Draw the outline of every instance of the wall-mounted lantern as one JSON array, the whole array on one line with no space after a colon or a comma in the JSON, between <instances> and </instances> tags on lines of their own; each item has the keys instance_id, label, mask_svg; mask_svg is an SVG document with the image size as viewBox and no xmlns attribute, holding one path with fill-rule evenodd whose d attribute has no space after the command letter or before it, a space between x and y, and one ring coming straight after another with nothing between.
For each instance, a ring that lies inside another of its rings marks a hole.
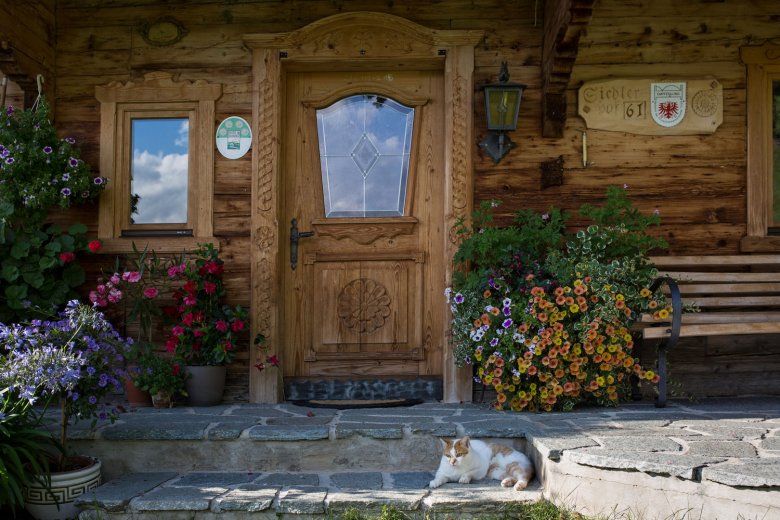
<instances>
[{"instance_id":1,"label":"wall-mounted lantern","mask_svg":"<svg viewBox=\"0 0 780 520\"><path fill-rule=\"evenodd\" d=\"M499 82L490 84L484 86L487 127L489 135L479 143L480 148L488 154L496 165L516 145L505 133L516 130L521 98L526 85L514 83L509 83L509 75L506 62L502 62L499 78Z\"/></svg>"}]
</instances>

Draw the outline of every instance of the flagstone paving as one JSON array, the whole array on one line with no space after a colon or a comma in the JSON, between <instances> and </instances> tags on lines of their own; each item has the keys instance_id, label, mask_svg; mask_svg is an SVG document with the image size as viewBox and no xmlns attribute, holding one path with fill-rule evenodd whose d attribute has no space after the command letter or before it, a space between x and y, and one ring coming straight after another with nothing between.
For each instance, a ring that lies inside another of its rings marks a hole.
<instances>
[{"instance_id":1,"label":"flagstone paving","mask_svg":"<svg viewBox=\"0 0 780 520\"><path fill-rule=\"evenodd\" d=\"M722 494L748 512L765 506L765 520L780 519L780 399L712 399L701 403L674 402L664 409L655 409L651 403L630 404L614 409L593 408L567 413L542 414L499 412L482 405L427 403L412 407L338 411L289 405L224 405L208 408L138 409L122 414L118 422L91 430L77 425L71 436L82 451L98 454L111 477L112 453L131 446L136 449L159 442L168 449L180 450L182 467L173 467L176 457L142 456L136 465L123 460L121 475L82 497L83 518L93 518L101 512L108 518L168 518L165 514L203 512L218 518L293 517L328 515L353 507L365 512L387 504L416 515L453 512L465 515L498 511L515 503L552 496L544 480L559 474L581 479L603 474L606 480L615 479L615 472L625 474L625 482L642 475L691 489L692 495L714 493L716 502ZM432 491L427 486L438 463L437 438L463 435L509 443L529 453L546 476L522 492L501 488L495 480L466 485L451 483ZM217 454L233 453L233 458L216 468L213 462L200 464L198 457L212 451ZM326 458L310 463L306 454L318 452ZM603 496L607 511L619 497Z\"/></svg>"}]
</instances>

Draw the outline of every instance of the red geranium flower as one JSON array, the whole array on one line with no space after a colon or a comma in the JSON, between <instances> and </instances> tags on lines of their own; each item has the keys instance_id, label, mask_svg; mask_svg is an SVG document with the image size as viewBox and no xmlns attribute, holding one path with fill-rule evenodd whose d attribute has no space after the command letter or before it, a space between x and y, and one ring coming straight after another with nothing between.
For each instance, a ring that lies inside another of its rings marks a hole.
<instances>
[{"instance_id":1,"label":"red geranium flower","mask_svg":"<svg viewBox=\"0 0 780 520\"><path fill-rule=\"evenodd\" d=\"M276 354L269 356L267 359L268 363L272 365L273 366L279 366L280 361Z\"/></svg>"},{"instance_id":2,"label":"red geranium flower","mask_svg":"<svg viewBox=\"0 0 780 520\"><path fill-rule=\"evenodd\" d=\"M102 242L99 240L94 240L90 242L89 241L88 247L90 251L94 253L100 250L102 246Z\"/></svg>"},{"instance_id":3,"label":"red geranium flower","mask_svg":"<svg viewBox=\"0 0 780 520\"><path fill-rule=\"evenodd\" d=\"M63 252L59 254L59 259L64 263L69 263L75 260L76 256L73 252Z\"/></svg>"},{"instance_id":4,"label":"red geranium flower","mask_svg":"<svg viewBox=\"0 0 780 520\"><path fill-rule=\"evenodd\" d=\"M239 332L243 330L244 328L244 323L242 320L236 319L231 325L232 330L235 332Z\"/></svg>"},{"instance_id":5,"label":"red geranium flower","mask_svg":"<svg viewBox=\"0 0 780 520\"><path fill-rule=\"evenodd\" d=\"M224 332L228 330L228 323L223 320L220 320L216 322L215 327L219 332Z\"/></svg>"}]
</instances>

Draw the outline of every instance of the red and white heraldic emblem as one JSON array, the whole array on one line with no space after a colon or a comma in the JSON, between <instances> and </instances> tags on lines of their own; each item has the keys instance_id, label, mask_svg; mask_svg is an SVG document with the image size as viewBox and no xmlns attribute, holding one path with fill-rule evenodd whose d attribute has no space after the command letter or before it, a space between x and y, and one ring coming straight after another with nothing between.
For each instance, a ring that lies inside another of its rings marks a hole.
<instances>
[{"instance_id":1,"label":"red and white heraldic emblem","mask_svg":"<svg viewBox=\"0 0 780 520\"><path fill-rule=\"evenodd\" d=\"M654 121L661 126L666 127L672 127L681 122L685 115L686 109L686 82L665 82L663 83L651 83L651 114Z\"/></svg>"}]
</instances>

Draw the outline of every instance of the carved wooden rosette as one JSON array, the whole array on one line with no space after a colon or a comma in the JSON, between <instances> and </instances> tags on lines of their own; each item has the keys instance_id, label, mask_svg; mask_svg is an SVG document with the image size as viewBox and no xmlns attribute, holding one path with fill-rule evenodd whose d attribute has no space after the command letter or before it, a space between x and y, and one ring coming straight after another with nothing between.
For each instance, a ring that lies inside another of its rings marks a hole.
<instances>
[{"instance_id":1,"label":"carved wooden rosette","mask_svg":"<svg viewBox=\"0 0 780 520\"><path fill-rule=\"evenodd\" d=\"M271 348L283 356L278 343L278 326L280 281L275 275L280 259L279 222L286 222L278 213L280 176L279 141L281 126L280 97L284 70L352 68L384 70L388 67L421 66L443 69L445 86L445 167L448 174L445 189L445 229L449 232L459 217L468 217L472 204L472 154L474 46L483 38L483 31L431 30L397 16L368 12L352 12L324 18L293 32L277 34L246 35L244 41L253 51L254 92L253 115L256 128L252 168L252 244L251 248L253 321L251 334L264 333ZM445 401L469 400L471 393L471 379L467 371L456 371L449 349L444 345L444 367ZM279 379L267 377L253 368L257 354L253 351L250 366L250 399L254 402L275 402L280 396ZM442 268L447 285L452 281L452 258L458 245L449 239L445 247L445 258L435 260ZM267 233L261 238L260 229L272 229L274 237L270 247L260 244L269 242ZM448 320L442 320L445 329L434 334L445 339L449 333ZM406 222L391 231L402 233Z\"/></svg>"}]
</instances>

